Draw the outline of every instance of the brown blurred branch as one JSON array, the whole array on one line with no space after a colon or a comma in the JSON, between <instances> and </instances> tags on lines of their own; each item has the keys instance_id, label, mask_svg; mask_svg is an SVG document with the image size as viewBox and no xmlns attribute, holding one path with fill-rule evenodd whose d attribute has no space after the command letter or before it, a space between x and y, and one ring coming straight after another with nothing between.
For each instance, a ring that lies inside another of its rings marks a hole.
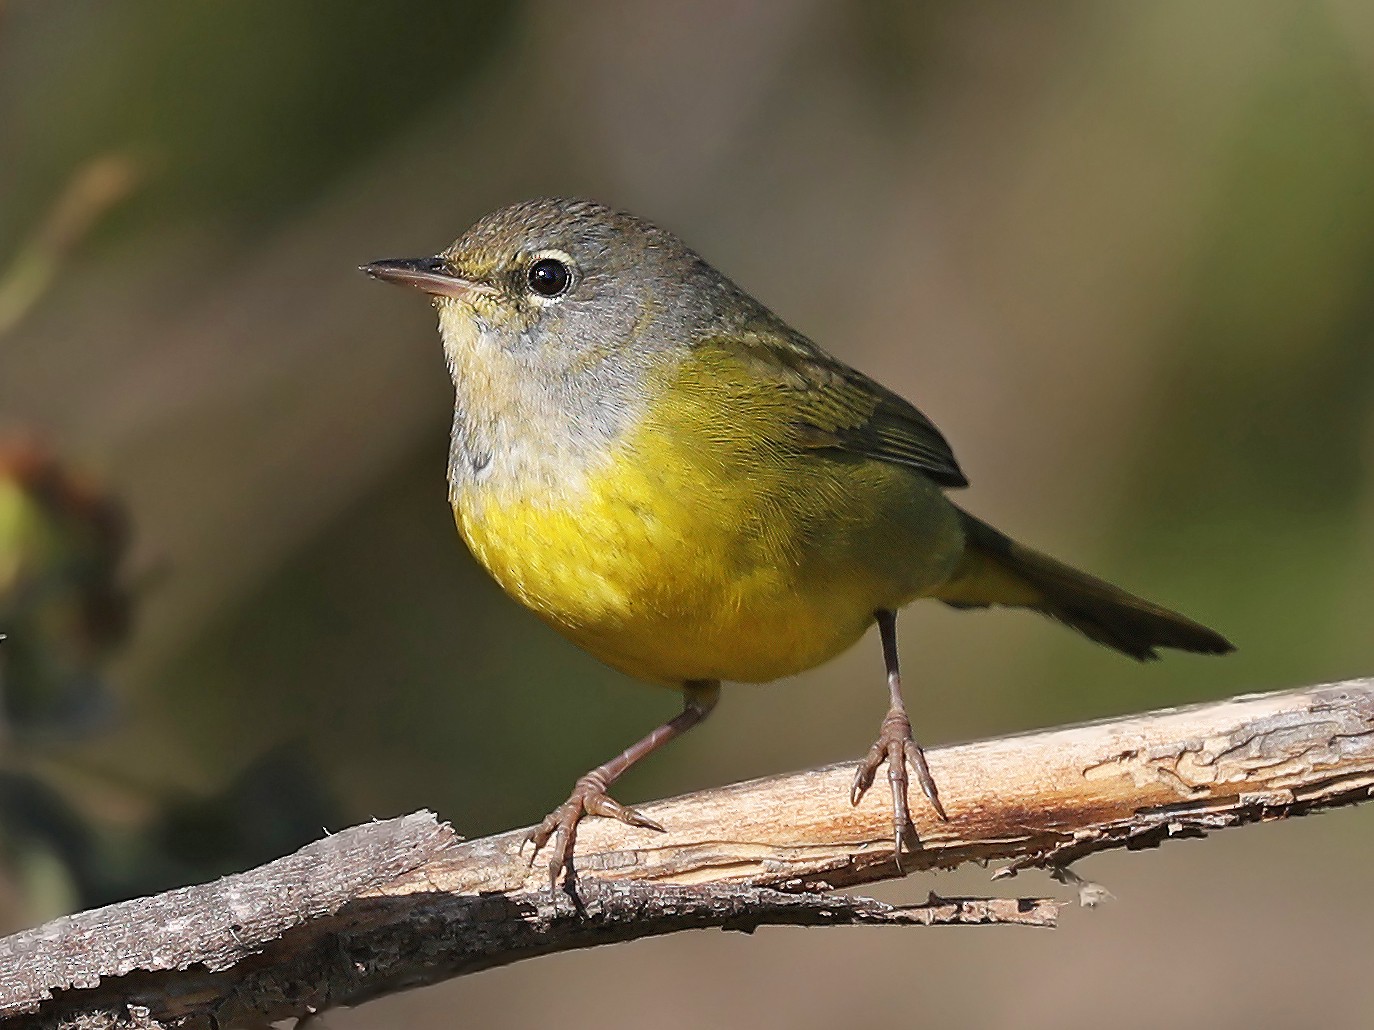
<instances>
[{"instance_id":1,"label":"brown blurred branch","mask_svg":"<svg viewBox=\"0 0 1374 1030\"><path fill-rule=\"evenodd\" d=\"M906 908L830 893L834 887L900 876L890 856L888 801L877 791L856 810L846 803L851 765L838 765L682 796L645 809L670 830L661 835L602 820L589 820L579 837L577 890L550 894L541 868L530 869L520 854L521 830L463 843L427 812L355 828L245 874L58 920L0 942L0 1021L4 1026L255 1027L541 954L704 927L750 930L759 925L1054 923L1057 905L1041 899L932 900ZM1368 800L1374 792L1374 679L1226 701L939 749L928 755L952 818L940 824L918 809L923 848L903 862L906 872L981 860L1010 860L998 876L1036 865L1057 870L1095 850L1152 847L1166 840Z\"/></svg>"},{"instance_id":2,"label":"brown blurred branch","mask_svg":"<svg viewBox=\"0 0 1374 1030\"><path fill-rule=\"evenodd\" d=\"M131 194L138 184L141 169L131 157L122 154L110 153L95 157L76 172L32 236L21 248L0 276L0 337L16 326L55 281L61 263L75 246L88 235L101 218Z\"/></svg>"}]
</instances>

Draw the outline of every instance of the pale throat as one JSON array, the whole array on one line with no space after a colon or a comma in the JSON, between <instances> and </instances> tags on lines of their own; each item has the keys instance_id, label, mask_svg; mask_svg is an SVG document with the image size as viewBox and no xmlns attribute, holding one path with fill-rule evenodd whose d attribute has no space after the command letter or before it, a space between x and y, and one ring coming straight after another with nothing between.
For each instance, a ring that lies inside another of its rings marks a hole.
<instances>
[{"instance_id":1,"label":"pale throat","mask_svg":"<svg viewBox=\"0 0 1374 1030\"><path fill-rule=\"evenodd\" d=\"M582 491L590 475L606 465L627 422L635 416L640 404L617 387L623 378L598 367L549 359L548 344L542 353L526 340L512 346L506 337L454 304L440 308L440 328L456 398L448 470L451 502L475 515L485 503L543 503L555 508Z\"/></svg>"}]
</instances>

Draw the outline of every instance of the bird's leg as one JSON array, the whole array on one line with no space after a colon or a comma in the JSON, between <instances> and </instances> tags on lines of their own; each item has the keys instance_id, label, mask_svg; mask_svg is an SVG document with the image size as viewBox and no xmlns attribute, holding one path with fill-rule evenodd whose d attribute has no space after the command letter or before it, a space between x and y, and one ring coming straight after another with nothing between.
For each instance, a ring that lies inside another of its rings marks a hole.
<instances>
[{"instance_id":1,"label":"bird's leg","mask_svg":"<svg viewBox=\"0 0 1374 1030\"><path fill-rule=\"evenodd\" d=\"M915 839L915 831L910 819L907 798L907 763L912 764L923 792L941 819L947 819L922 749L915 741L902 696L896 637L895 612L880 609L874 614L880 631L890 696L890 707L881 725L879 737L857 769L851 792L851 802L856 806L873 783L878 768L886 761L892 793L896 858L899 864L907 839Z\"/></svg>"},{"instance_id":2,"label":"bird's leg","mask_svg":"<svg viewBox=\"0 0 1374 1030\"><path fill-rule=\"evenodd\" d=\"M592 770L577 780L568 800L554 810L527 835L526 843L532 843L531 865L540 848L556 835L549 866L551 885L556 885L560 873L566 868L572 876L571 864L577 825L584 815L599 815L617 819L630 825L665 832L663 827L634 809L622 805L608 796L605 790L635 763L704 720L716 705L721 690L717 681L690 681L683 686L684 706L680 714L656 728L616 757Z\"/></svg>"}]
</instances>

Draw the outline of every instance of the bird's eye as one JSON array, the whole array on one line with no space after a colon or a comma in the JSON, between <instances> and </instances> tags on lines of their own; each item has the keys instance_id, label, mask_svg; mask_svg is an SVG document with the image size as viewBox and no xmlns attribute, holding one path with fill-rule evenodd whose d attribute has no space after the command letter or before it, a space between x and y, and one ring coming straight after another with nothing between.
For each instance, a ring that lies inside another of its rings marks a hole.
<instances>
[{"instance_id":1,"label":"bird's eye","mask_svg":"<svg viewBox=\"0 0 1374 1030\"><path fill-rule=\"evenodd\" d=\"M568 290L572 280L572 273L565 263L555 258L543 258L530 265L527 275L529 288L539 296L550 299L560 296Z\"/></svg>"}]
</instances>

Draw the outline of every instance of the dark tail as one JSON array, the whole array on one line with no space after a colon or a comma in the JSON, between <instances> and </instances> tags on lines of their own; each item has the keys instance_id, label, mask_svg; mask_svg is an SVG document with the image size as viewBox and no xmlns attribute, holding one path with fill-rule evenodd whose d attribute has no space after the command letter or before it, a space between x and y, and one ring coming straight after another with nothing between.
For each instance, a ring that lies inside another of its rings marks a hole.
<instances>
[{"instance_id":1,"label":"dark tail","mask_svg":"<svg viewBox=\"0 0 1374 1030\"><path fill-rule=\"evenodd\" d=\"M1157 659L1156 646L1209 654L1223 654L1235 650L1232 644L1219 634L1179 614L1135 596L1014 541L979 520L961 511L967 543L962 564L953 577L934 595L952 606L963 608L1002 605L1031 608L1076 629L1094 640L1141 661Z\"/></svg>"}]
</instances>

